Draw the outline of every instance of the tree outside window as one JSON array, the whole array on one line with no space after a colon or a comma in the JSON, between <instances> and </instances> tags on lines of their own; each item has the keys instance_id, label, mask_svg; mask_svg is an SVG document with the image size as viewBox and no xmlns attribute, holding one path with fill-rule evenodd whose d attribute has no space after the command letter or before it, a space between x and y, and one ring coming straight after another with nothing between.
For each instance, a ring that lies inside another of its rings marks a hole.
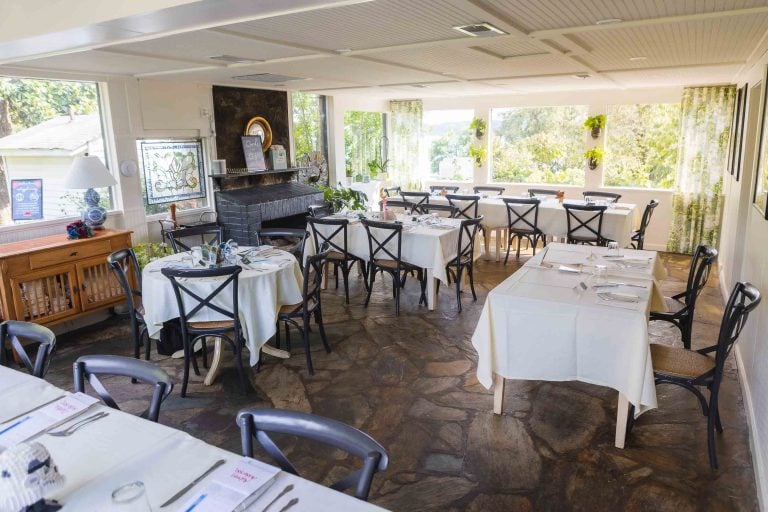
<instances>
[{"instance_id":1,"label":"tree outside window","mask_svg":"<svg viewBox=\"0 0 768 512\"><path fill-rule=\"evenodd\" d=\"M431 179L459 181L470 181L473 177L474 161L469 155L469 148L472 142L474 132L470 127L474 114L474 110L433 110L424 112L423 119L423 128L424 146L428 151L428 166Z\"/></svg>"},{"instance_id":2,"label":"tree outside window","mask_svg":"<svg viewBox=\"0 0 768 512\"><path fill-rule=\"evenodd\" d=\"M491 180L497 182L584 185L585 174L584 147L584 129L583 124L587 115L587 106L569 106L492 109L491 119L492 145Z\"/></svg>"},{"instance_id":3,"label":"tree outside window","mask_svg":"<svg viewBox=\"0 0 768 512\"><path fill-rule=\"evenodd\" d=\"M384 152L384 117L382 113L376 112L346 111L344 117L345 163L346 175L356 181L365 181L366 178L371 179L378 178L370 174L369 162L381 159Z\"/></svg>"},{"instance_id":4,"label":"tree outside window","mask_svg":"<svg viewBox=\"0 0 768 512\"><path fill-rule=\"evenodd\" d=\"M604 186L670 189L674 187L680 132L680 103L663 104L609 105L607 111L606 140L606 151L604 169Z\"/></svg>"},{"instance_id":5,"label":"tree outside window","mask_svg":"<svg viewBox=\"0 0 768 512\"><path fill-rule=\"evenodd\" d=\"M328 186L329 182L327 155L326 102L325 96L297 91L292 93L293 134L295 162L298 167L307 170L299 172L299 181L306 184Z\"/></svg>"}]
</instances>

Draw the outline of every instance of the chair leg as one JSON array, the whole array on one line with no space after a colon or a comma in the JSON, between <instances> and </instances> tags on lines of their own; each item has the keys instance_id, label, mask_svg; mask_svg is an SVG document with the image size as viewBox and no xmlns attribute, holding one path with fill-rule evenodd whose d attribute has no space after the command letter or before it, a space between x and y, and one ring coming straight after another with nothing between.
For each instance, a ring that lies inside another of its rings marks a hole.
<instances>
[{"instance_id":1,"label":"chair leg","mask_svg":"<svg viewBox=\"0 0 768 512\"><path fill-rule=\"evenodd\" d=\"M241 385L243 392L247 394L247 387L244 368L242 360L242 354L243 340L240 336L236 337L233 345L237 367L238 372Z\"/></svg>"},{"instance_id":2,"label":"chair leg","mask_svg":"<svg viewBox=\"0 0 768 512\"><path fill-rule=\"evenodd\" d=\"M393 275L393 280L394 296L395 304L396 316L399 316L400 308L400 292L401 286L399 276L396 274Z\"/></svg>"},{"instance_id":3,"label":"chair leg","mask_svg":"<svg viewBox=\"0 0 768 512\"><path fill-rule=\"evenodd\" d=\"M186 392L188 384L189 376L190 356L189 352L190 350L189 345L185 340L184 349L184 368L182 382L181 396L182 398L186 397Z\"/></svg>"},{"instance_id":4,"label":"chair leg","mask_svg":"<svg viewBox=\"0 0 768 512\"><path fill-rule=\"evenodd\" d=\"M339 265L340 264L336 263L334 265L334 270L335 286L337 290L339 286L339 278L338 280L339 272Z\"/></svg>"},{"instance_id":5,"label":"chair leg","mask_svg":"<svg viewBox=\"0 0 768 512\"><path fill-rule=\"evenodd\" d=\"M308 326L309 322L309 316L305 313L302 318L302 327L299 328L302 337L305 350L305 354L307 365L308 371L310 375L314 375L314 370L312 362L310 346L309 333L306 327Z\"/></svg>"},{"instance_id":6,"label":"chair leg","mask_svg":"<svg viewBox=\"0 0 768 512\"><path fill-rule=\"evenodd\" d=\"M627 419L626 432L626 438L630 434L635 422L635 406L630 403L629 408Z\"/></svg>"},{"instance_id":7,"label":"chair leg","mask_svg":"<svg viewBox=\"0 0 768 512\"><path fill-rule=\"evenodd\" d=\"M151 339L146 329L145 328L140 336L146 341L144 341L145 345L145 360L149 361L150 359L151 347Z\"/></svg>"},{"instance_id":8,"label":"chair leg","mask_svg":"<svg viewBox=\"0 0 768 512\"><path fill-rule=\"evenodd\" d=\"M504 264L505 266L508 262L510 250L512 244L511 243L512 239L510 238L508 241L507 239L506 255L504 262Z\"/></svg>"},{"instance_id":9,"label":"chair leg","mask_svg":"<svg viewBox=\"0 0 768 512\"><path fill-rule=\"evenodd\" d=\"M517 237L517 242L516 259L519 260L521 248L522 235Z\"/></svg>"},{"instance_id":10,"label":"chair leg","mask_svg":"<svg viewBox=\"0 0 768 512\"><path fill-rule=\"evenodd\" d=\"M344 287L345 294L346 304L349 304L349 268L345 262L342 267L342 275Z\"/></svg>"},{"instance_id":11,"label":"chair leg","mask_svg":"<svg viewBox=\"0 0 768 512\"><path fill-rule=\"evenodd\" d=\"M276 323L275 343L275 347L279 349L281 344L280 324L280 320L278 319Z\"/></svg>"},{"instance_id":12,"label":"chair leg","mask_svg":"<svg viewBox=\"0 0 768 512\"><path fill-rule=\"evenodd\" d=\"M376 271L374 266L372 264L369 269L369 276L370 280L369 283L365 302L363 307L368 307L374 284Z\"/></svg>"},{"instance_id":13,"label":"chair leg","mask_svg":"<svg viewBox=\"0 0 768 512\"><path fill-rule=\"evenodd\" d=\"M461 295L461 281L462 267L460 264L457 268L456 277L456 294L457 298L458 312L460 313L462 312Z\"/></svg>"},{"instance_id":14,"label":"chair leg","mask_svg":"<svg viewBox=\"0 0 768 512\"><path fill-rule=\"evenodd\" d=\"M689 312L683 322L680 323L680 327L682 340L684 348L690 350L691 346L692 324L693 316L691 312Z\"/></svg>"},{"instance_id":15,"label":"chair leg","mask_svg":"<svg viewBox=\"0 0 768 512\"><path fill-rule=\"evenodd\" d=\"M708 450L710 466L712 470L718 469L717 456L716 451L714 434L715 428L715 415L713 411L710 411L710 415L708 415L707 422L707 432Z\"/></svg>"},{"instance_id":16,"label":"chair leg","mask_svg":"<svg viewBox=\"0 0 768 512\"><path fill-rule=\"evenodd\" d=\"M419 279L421 287L421 294L419 304L423 303L426 307L428 305L427 296L426 298L427 279L426 270L419 270Z\"/></svg>"},{"instance_id":17,"label":"chair leg","mask_svg":"<svg viewBox=\"0 0 768 512\"><path fill-rule=\"evenodd\" d=\"M324 324L322 318L322 312L319 306L314 312L315 316L315 321L318 326L322 342L327 353L331 353L331 348L327 340L326 331L325 333Z\"/></svg>"},{"instance_id":18,"label":"chair leg","mask_svg":"<svg viewBox=\"0 0 768 512\"><path fill-rule=\"evenodd\" d=\"M467 268L470 286L473 297L473 300L476 301L477 297L474 286L473 268L473 264L471 263Z\"/></svg>"},{"instance_id":19,"label":"chair leg","mask_svg":"<svg viewBox=\"0 0 768 512\"><path fill-rule=\"evenodd\" d=\"M285 330L286 340L286 349L289 353L292 349L291 342L289 326L289 322L285 322L284 326Z\"/></svg>"}]
</instances>

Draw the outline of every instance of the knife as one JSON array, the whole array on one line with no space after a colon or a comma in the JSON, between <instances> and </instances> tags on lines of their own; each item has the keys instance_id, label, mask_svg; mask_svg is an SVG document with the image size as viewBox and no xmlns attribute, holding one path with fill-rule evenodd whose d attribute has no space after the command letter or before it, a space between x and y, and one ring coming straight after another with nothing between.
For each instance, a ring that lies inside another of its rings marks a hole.
<instances>
[{"instance_id":1,"label":"knife","mask_svg":"<svg viewBox=\"0 0 768 512\"><path fill-rule=\"evenodd\" d=\"M196 478L190 483L175 494L169 499L160 506L163 508L173 503L181 497L191 489L198 483L208 476L212 472L226 462L224 459L219 459L210 467L204 472Z\"/></svg>"}]
</instances>

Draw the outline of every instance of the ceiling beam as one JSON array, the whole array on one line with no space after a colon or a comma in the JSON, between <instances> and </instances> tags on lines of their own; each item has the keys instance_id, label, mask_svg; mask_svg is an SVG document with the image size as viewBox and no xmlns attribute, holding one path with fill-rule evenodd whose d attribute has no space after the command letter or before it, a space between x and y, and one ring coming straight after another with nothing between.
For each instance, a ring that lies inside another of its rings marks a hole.
<instances>
[{"instance_id":1,"label":"ceiling beam","mask_svg":"<svg viewBox=\"0 0 768 512\"><path fill-rule=\"evenodd\" d=\"M308 55L306 56L299 56L278 58L255 62L232 63L224 66L214 65L210 64L207 68L203 67L179 68L160 71L142 73L131 75L135 77L142 78L161 76L167 76L175 74L184 74L213 69L221 69L244 70L262 67L273 64L288 62L310 60L330 57L330 55Z\"/></svg>"},{"instance_id":2,"label":"ceiling beam","mask_svg":"<svg viewBox=\"0 0 768 512\"><path fill-rule=\"evenodd\" d=\"M93 52L127 56L132 57L144 58L165 61L178 62L190 64L205 68L218 67L227 67L226 63L221 63L214 61L204 61L200 60L154 54L144 52L140 52L115 48L106 47L104 48L94 49Z\"/></svg>"}]
</instances>

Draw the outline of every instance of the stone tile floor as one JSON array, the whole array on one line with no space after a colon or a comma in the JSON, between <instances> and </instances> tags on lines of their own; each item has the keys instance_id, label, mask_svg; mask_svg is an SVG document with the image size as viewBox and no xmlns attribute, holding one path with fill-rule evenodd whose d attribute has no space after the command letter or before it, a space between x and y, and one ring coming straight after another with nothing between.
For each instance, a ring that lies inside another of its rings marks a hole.
<instances>
[{"instance_id":1,"label":"stone tile floor","mask_svg":"<svg viewBox=\"0 0 768 512\"><path fill-rule=\"evenodd\" d=\"M488 291L519 267L517 263L480 262L476 270L478 301L473 303L468 293L463 300L463 313L457 313L453 288L441 287L438 309L432 313L418 306L418 283L410 282L402 299L401 317L395 319L390 285L378 280L370 308L362 308L364 294L360 279L351 279L351 305L344 305L342 290L329 289L324 296L324 316L333 352L327 355L313 332L314 377L306 371L302 347L295 343L291 360L279 360L266 356L260 373L250 372L251 389L243 395L229 352L222 375L212 387L203 386L199 377L191 382L187 399L180 398L177 389L164 405L161 421L223 448L239 453L239 432L233 418L241 407L276 407L311 412L340 420L365 430L389 449L389 470L376 476L370 500L394 511L657 510L754 510L758 509L744 408L735 368L731 362L720 399L725 433L717 438L721 469L712 473L707 462L705 421L692 394L669 386L658 388L660 408L640 417L623 451L613 447L617 392L589 384L509 381L502 417L492 415L492 396L474 377L475 353L469 341ZM97 353L130 354L132 344L126 320L118 317L61 337L48 380L71 389L71 364L79 355ZM307 478L330 482L349 462L342 454L286 438L286 451ZM723 303L714 274L697 307L694 346L707 346L715 341ZM670 294L684 288L689 258L667 254L664 258L670 276L661 286ZM143 410L146 390L123 380L111 384L127 410ZM651 324L652 341L679 345L679 333L664 323ZM152 358L180 382L182 362L152 353Z\"/></svg>"}]
</instances>

